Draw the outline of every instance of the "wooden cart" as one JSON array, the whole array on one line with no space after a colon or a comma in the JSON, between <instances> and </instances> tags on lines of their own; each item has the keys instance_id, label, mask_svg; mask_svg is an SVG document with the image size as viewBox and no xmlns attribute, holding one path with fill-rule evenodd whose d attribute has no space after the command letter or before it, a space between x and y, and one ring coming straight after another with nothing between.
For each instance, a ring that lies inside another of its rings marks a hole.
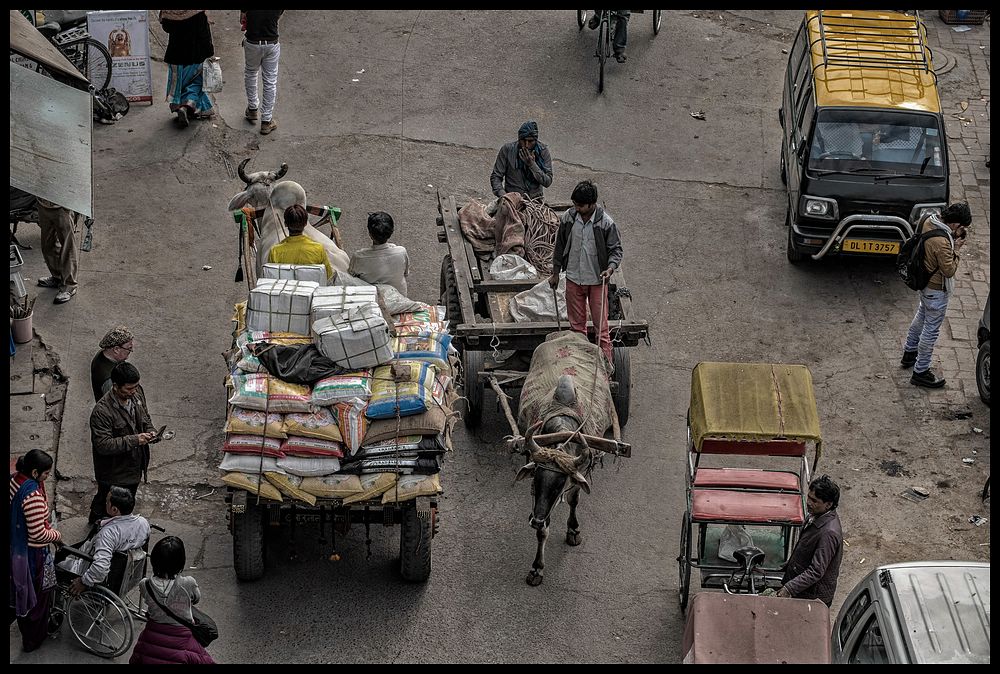
<instances>
[{"instance_id":1,"label":"wooden cart","mask_svg":"<svg viewBox=\"0 0 1000 674\"><path fill-rule=\"evenodd\" d=\"M468 400L468 409L464 417L467 426L474 428L481 423L485 388L488 384L500 395L503 388L519 388L529 366L531 353L550 333L569 328L565 322L551 321L514 322L509 311L509 300L518 293L531 288L544 279L508 281L492 279L489 270L491 254L476 253L460 228L455 197L443 198L438 194L438 240L448 245L448 252L442 260L440 283L441 303L447 307L449 327L453 342L462 354L464 395ZM608 303L610 336L613 344L613 363L612 394L620 426L624 427L629 417L631 374L629 348L648 338L648 323L631 318L631 298L620 271L616 271L610 282ZM567 209L570 204L549 204L557 212ZM588 331L593 340L594 326L588 321Z\"/></svg>"}]
</instances>

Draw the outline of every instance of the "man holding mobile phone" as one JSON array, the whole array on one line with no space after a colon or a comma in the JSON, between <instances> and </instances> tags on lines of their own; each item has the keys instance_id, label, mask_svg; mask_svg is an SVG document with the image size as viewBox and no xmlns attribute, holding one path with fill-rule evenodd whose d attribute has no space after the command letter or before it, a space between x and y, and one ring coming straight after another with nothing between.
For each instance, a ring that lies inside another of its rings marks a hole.
<instances>
[{"instance_id":1,"label":"man holding mobile phone","mask_svg":"<svg viewBox=\"0 0 1000 674\"><path fill-rule=\"evenodd\" d=\"M90 418L94 467L98 490L92 502L89 520L92 525L104 517L107 494L113 485L123 486L135 495L141 479L146 480L150 456L149 444L158 436L148 412L138 370L132 364L123 361L117 364L111 372L112 388L95 405Z\"/></svg>"},{"instance_id":2,"label":"man holding mobile phone","mask_svg":"<svg viewBox=\"0 0 1000 674\"><path fill-rule=\"evenodd\" d=\"M498 199L508 192L516 192L533 199L542 200L544 189L552 184L553 176L552 158L548 148L538 141L538 124L533 120L528 120L519 128L517 141L508 142L500 148L490 180L493 193Z\"/></svg>"},{"instance_id":3,"label":"man holding mobile phone","mask_svg":"<svg viewBox=\"0 0 1000 674\"><path fill-rule=\"evenodd\" d=\"M933 236L924 241L924 266L932 275L926 287L918 292L918 307L907 334L901 364L903 368L913 367L911 385L938 389L945 385L945 379L938 377L930 368L932 352L945 316L949 300L954 288L954 278L960 261L959 252L965 244L968 230L972 219L968 203L961 202L949 205L939 215L935 214L925 217L921 222L918 233L923 234L936 228L944 232L946 236Z\"/></svg>"}]
</instances>

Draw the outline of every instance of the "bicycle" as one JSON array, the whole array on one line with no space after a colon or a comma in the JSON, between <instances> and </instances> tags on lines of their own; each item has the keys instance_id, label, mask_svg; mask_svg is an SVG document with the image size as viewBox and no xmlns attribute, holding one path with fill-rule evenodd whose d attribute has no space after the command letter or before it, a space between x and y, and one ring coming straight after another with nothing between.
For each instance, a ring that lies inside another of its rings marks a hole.
<instances>
[{"instance_id":1,"label":"bicycle","mask_svg":"<svg viewBox=\"0 0 1000 674\"><path fill-rule=\"evenodd\" d=\"M112 73L112 57L106 47L100 42L92 37L84 27L76 26L62 31L58 23L47 23L37 28L67 59L78 71L86 77L96 91L104 91L110 84ZM42 66L38 65L38 71L42 72Z\"/></svg>"},{"instance_id":2,"label":"bicycle","mask_svg":"<svg viewBox=\"0 0 1000 674\"><path fill-rule=\"evenodd\" d=\"M611 22L611 18L617 18L617 10L597 10L600 15L600 22L598 28L598 41L595 55L599 62L599 73L598 92L603 94L605 75L605 64L612 55L612 46L614 41L615 27ZM653 28L654 36L659 34L662 21L662 10L652 10ZM578 29L582 31L587 22L587 10L577 10ZM645 10L631 10L636 13L643 13Z\"/></svg>"}]
</instances>

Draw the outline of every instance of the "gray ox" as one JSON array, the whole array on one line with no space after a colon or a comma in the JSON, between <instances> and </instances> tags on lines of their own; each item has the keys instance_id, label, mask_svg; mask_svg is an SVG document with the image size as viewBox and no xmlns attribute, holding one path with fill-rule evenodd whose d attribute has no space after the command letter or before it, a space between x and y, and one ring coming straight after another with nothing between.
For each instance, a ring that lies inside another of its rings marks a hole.
<instances>
[{"instance_id":1,"label":"gray ox","mask_svg":"<svg viewBox=\"0 0 1000 674\"><path fill-rule=\"evenodd\" d=\"M537 551L532 567L526 578L528 585L537 586L543 582L544 550L549 528L551 512L563 494L570 509L567 525L566 543L571 546L578 546L582 541L576 512L581 489L590 494L590 486L586 476L590 473L597 455L578 434L558 448L542 448L535 442L534 436L540 427L542 433L573 432L579 428L579 420L567 415L559 415L537 422L528 429L525 439L525 449L530 461L518 471L515 482L533 474L533 509L528 523L537 531ZM552 398L563 407L570 408L576 404L576 394L572 376L562 375Z\"/></svg>"},{"instance_id":2,"label":"gray ox","mask_svg":"<svg viewBox=\"0 0 1000 674\"><path fill-rule=\"evenodd\" d=\"M276 182L284 176L289 166L283 163L278 171L262 171L246 174L245 168L250 159L242 160L238 168L238 175L247 188L233 197L228 206L230 211L241 209L248 204L259 211L264 210L259 219L259 237L257 241L256 277L261 278L263 265L267 260L270 248L288 236L283 217L284 210L293 204L306 205L306 193L299 183L291 181ZM310 224L305 227L304 235L323 245L333 268L341 272L347 272L350 260L349 256L328 237Z\"/></svg>"}]
</instances>

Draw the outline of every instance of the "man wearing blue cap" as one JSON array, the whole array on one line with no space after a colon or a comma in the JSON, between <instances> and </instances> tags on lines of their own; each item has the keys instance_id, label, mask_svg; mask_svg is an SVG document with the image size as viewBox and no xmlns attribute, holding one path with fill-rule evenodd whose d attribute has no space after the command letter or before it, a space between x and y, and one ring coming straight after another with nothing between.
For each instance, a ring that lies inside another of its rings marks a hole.
<instances>
[{"instance_id":1,"label":"man wearing blue cap","mask_svg":"<svg viewBox=\"0 0 1000 674\"><path fill-rule=\"evenodd\" d=\"M522 124L518 132L518 140L504 144L499 151L491 177L492 192L498 198L509 192L517 192L533 199L543 199L543 188L551 185L553 176L550 152L546 146L538 142L538 127L536 121L530 120Z\"/></svg>"}]
</instances>

